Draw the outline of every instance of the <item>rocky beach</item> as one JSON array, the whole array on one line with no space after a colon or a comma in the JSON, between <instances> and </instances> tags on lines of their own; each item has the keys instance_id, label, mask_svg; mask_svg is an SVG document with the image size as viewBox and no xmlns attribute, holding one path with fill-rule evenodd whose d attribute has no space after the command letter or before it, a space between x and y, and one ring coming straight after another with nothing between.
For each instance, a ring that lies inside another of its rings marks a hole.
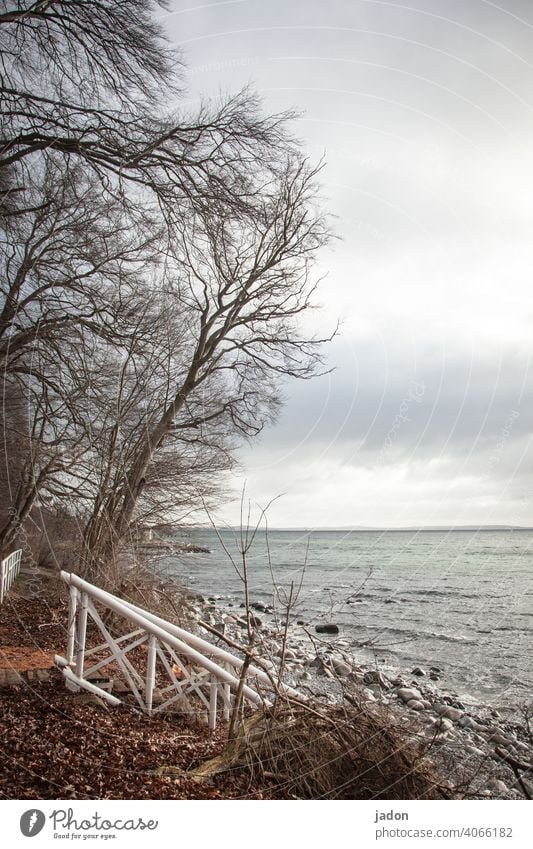
<instances>
[{"instance_id":1,"label":"rocky beach","mask_svg":"<svg viewBox=\"0 0 533 849\"><path fill-rule=\"evenodd\" d=\"M252 603L250 613L255 635L255 652L276 675L283 662L282 681L306 696L316 697L331 705L356 697L390 711L390 718L404 726L406 739L429 746L429 755L445 786L470 798L491 799L523 799L533 797L533 773L526 771L533 766L533 736L524 707L467 701L440 686L441 670L435 667L426 669L416 666L410 669L383 668L378 659L373 664L357 658L335 622L312 626L291 616L285 634L285 624L272 608L261 603ZM244 644L247 632L246 610L224 599L193 594L194 617L236 644ZM216 641L212 631L209 638Z\"/></svg>"}]
</instances>

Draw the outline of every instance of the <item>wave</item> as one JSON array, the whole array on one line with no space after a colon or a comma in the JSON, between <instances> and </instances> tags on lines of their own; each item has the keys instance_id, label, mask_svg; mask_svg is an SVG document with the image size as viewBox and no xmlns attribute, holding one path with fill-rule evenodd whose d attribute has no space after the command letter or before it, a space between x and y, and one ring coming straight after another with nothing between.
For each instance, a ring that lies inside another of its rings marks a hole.
<instances>
[{"instance_id":1,"label":"wave","mask_svg":"<svg viewBox=\"0 0 533 849\"><path fill-rule=\"evenodd\" d=\"M376 631L380 634L389 637L395 635L405 638L421 640L434 640L452 643L459 643L467 645L473 645L477 643L477 640L465 635L453 635L437 632L431 632L384 625L383 627L367 628L368 632Z\"/></svg>"},{"instance_id":2,"label":"wave","mask_svg":"<svg viewBox=\"0 0 533 849\"><path fill-rule=\"evenodd\" d=\"M479 598L479 593L468 593L458 590L444 590L424 589L422 590L408 590L404 591L406 595L448 597L455 597L468 599ZM487 597L500 597L496 595L490 596Z\"/></svg>"}]
</instances>

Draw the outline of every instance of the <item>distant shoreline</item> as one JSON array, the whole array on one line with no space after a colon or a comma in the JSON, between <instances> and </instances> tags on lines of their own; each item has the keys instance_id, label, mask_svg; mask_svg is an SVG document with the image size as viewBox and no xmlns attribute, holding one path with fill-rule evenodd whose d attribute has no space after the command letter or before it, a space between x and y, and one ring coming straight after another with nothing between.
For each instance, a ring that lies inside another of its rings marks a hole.
<instances>
[{"instance_id":1,"label":"distant shoreline","mask_svg":"<svg viewBox=\"0 0 533 849\"><path fill-rule=\"evenodd\" d=\"M396 527L316 527L269 527L269 531L276 532L290 532L299 533L303 532L314 533L373 533L394 532L398 533L407 532L496 532L533 531L533 527L504 525L486 525L482 526L468 525L455 526L418 526ZM213 530L212 525L188 525L187 530ZM225 525L216 527L218 531L240 531L240 526Z\"/></svg>"}]
</instances>

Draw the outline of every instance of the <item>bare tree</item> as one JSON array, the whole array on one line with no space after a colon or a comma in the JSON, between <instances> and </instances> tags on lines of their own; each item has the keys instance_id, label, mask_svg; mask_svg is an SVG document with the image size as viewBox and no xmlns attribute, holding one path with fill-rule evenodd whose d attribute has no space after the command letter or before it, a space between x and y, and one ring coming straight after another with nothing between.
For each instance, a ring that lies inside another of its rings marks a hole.
<instances>
[{"instance_id":1,"label":"bare tree","mask_svg":"<svg viewBox=\"0 0 533 849\"><path fill-rule=\"evenodd\" d=\"M4 400L15 397L25 413L19 421L18 453L25 444L27 451L18 482L11 469L7 519L0 528L0 544L5 545L12 541L18 525L26 519L44 486L54 479L57 496L58 474L64 474L66 456L79 460L87 450L88 405L96 374L90 370L91 357L103 339L111 339L116 346L128 331L139 303L138 286L153 256L158 234L148 213L136 214L116 199L101 197L94 177L86 175L78 163L66 168L48 158L36 170L26 194L33 199L22 214L7 217L0 236L0 355L5 385ZM1 417L5 429L12 425L4 402ZM12 467L12 452L6 452L7 463Z\"/></svg>"},{"instance_id":2,"label":"bare tree","mask_svg":"<svg viewBox=\"0 0 533 849\"><path fill-rule=\"evenodd\" d=\"M320 367L319 340L301 334L299 320L312 306L314 257L329 236L326 223L316 206L316 170L307 165L290 133L287 115L263 115L259 100L247 91L225 100L203 104L195 113L179 109L181 59L166 47L153 13L166 5L146 0L7 0L0 4L0 125L1 248L0 363L27 399L28 453L22 488L2 533L7 541L39 497L62 503L81 517L88 569L99 571L127 538L131 525L144 517L161 518L214 491L216 473L231 466L237 439L257 435L279 409L279 380L285 376L309 377Z\"/></svg>"},{"instance_id":3,"label":"bare tree","mask_svg":"<svg viewBox=\"0 0 533 849\"><path fill-rule=\"evenodd\" d=\"M106 543L100 556L105 561L127 532L157 454L181 431L200 428L215 420L227 422L233 430L246 436L256 435L275 414L279 404L278 383L280 376L311 377L321 364L320 343L325 340L303 336L298 322L302 314L311 308L314 283L309 279L317 251L329 235L323 216L314 208L316 172L297 156L286 161L286 171L257 199L254 215L235 210L231 217L214 208L209 214L196 215L177 230L162 285L179 306L183 318L179 360L173 375L174 389L140 439L118 485L104 511L108 528L98 536Z\"/></svg>"},{"instance_id":4,"label":"bare tree","mask_svg":"<svg viewBox=\"0 0 533 849\"><path fill-rule=\"evenodd\" d=\"M171 106L179 103L181 57L166 47L161 27L153 21L158 8L165 10L167 3L152 0L53 0L4 0L0 7L0 101L2 105L0 127L0 173L8 171L4 181L12 205L30 178L35 158L59 153L64 160L79 159L99 178L102 192L141 188L161 210L169 221L180 217L184 205L208 207L213 199L246 206L258 190L257 161L277 172L278 154L292 143L287 132L287 115L264 116L258 98L245 91L229 99L203 104L198 111L189 114Z\"/></svg>"}]
</instances>

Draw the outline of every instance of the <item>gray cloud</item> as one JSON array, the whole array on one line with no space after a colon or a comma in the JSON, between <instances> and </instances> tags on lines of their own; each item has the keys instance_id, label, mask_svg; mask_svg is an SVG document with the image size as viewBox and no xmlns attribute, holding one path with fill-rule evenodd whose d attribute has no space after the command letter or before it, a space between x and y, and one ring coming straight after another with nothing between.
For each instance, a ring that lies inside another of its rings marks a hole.
<instances>
[{"instance_id":1,"label":"gray cloud","mask_svg":"<svg viewBox=\"0 0 533 849\"><path fill-rule=\"evenodd\" d=\"M343 335L328 353L336 372L311 382L284 386L287 403L279 424L242 455L243 472L235 487L247 478L252 496L263 503L283 490L289 493L271 520L278 525L503 521L523 522L533 485L530 442L533 417L533 390L530 368L533 303L531 296L533 201L533 63L530 59L533 16L527 0L508 0L504 9L483 0L420 0L411 11L404 3L355 0L215 3L193 6L176 1L165 21L170 39L184 47L189 67L190 99L239 89L250 82L261 91L269 111L295 106L304 111L296 129L314 159L326 152L323 192L343 241L322 257L324 321L344 320ZM413 380L425 386L420 399L413 399ZM236 520L231 505L224 516Z\"/></svg>"}]
</instances>

